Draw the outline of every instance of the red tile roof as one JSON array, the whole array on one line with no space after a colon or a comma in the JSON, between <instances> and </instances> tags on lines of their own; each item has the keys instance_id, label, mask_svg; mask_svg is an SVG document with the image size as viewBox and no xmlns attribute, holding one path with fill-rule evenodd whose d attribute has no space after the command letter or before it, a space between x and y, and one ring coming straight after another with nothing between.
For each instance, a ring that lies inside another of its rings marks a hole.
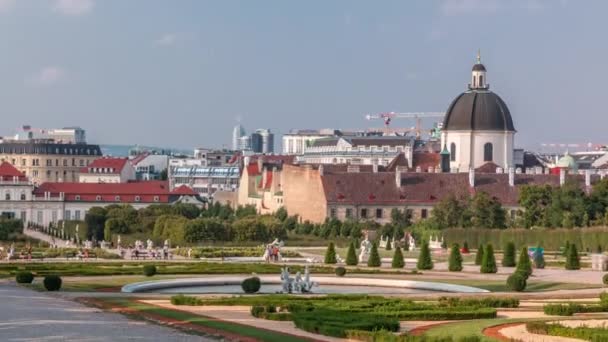
<instances>
[{"instance_id":1,"label":"red tile roof","mask_svg":"<svg viewBox=\"0 0 608 342\"><path fill-rule=\"evenodd\" d=\"M413 152L413 168L415 169L420 166L422 172L427 172L429 167L435 168L440 166L440 153L418 152Z\"/></svg>"},{"instance_id":2,"label":"red tile roof","mask_svg":"<svg viewBox=\"0 0 608 342\"><path fill-rule=\"evenodd\" d=\"M486 162L486 163L476 169L475 171L479 173L496 173L497 168L501 167L500 166L492 162Z\"/></svg>"},{"instance_id":3,"label":"red tile roof","mask_svg":"<svg viewBox=\"0 0 608 342\"><path fill-rule=\"evenodd\" d=\"M197 194L192 188L187 186L188 185L181 185L180 187L176 188L172 191L169 193L172 195L197 195Z\"/></svg>"},{"instance_id":4,"label":"red tile roof","mask_svg":"<svg viewBox=\"0 0 608 342\"><path fill-rule=\"evenodd\" d=\"M149 153L143 153L136 156L132 159L130 160L132 164L133 165L135 166L136 165L145 159L145 158L149 156Z\"/></svg>"},{"instance_id":5,"label":"red tile roof","mask_svg":"<svg viewBox=\"0 0 608 342\"><path fill-rule=\"evenodd\" d=\"M115 173L117 174L121 173L123 169L129 161L128 158L118 158L104 157L95 160L90 164L86 167L83 168L79 171L82 173L91 173L90 170L94 168L103 168L108 170L113 169L113 172L107 171L103 173Z\"/></svg>"},{"instance_id":6,"label":"red tile roof","mask_svg":"<svg viewBox=\"0 0 608 342\"><path fill-rule=\"evenodd\" d=\"M11 164L5 161L0 164L0 178L3 180L13 180L14 177L18 177L19 181L23 181L27 180L26 176L22 172L17 169Z\"/></svg>"},{"instance_id":7,"label":"red tile roof","mask_svg":"<svg viewBox=\"0 0 608 342\"><path fill-rule=\"evenodd\" d=\"M146 181L145 182L115 183L44 183L34 190L35 196L44 196L44 192L50 192L52 197L58 197L60 193L64 193L65 201L106 202L123 202L127 203L142 202L158 202L165 203L169 201L169 196L172 195L169 190L169 185L167 181ZM120 196L120 201L116 201L116 196ZM138 202L136 197L140 197Z\"/></svg>"}]
</instances>

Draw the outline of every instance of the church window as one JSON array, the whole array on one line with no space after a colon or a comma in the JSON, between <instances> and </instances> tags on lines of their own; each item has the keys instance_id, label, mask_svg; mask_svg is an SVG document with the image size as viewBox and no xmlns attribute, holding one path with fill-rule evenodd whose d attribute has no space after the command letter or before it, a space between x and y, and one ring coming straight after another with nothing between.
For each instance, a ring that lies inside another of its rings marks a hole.
<instances>
[{"instance_id":1,"label":"church window","mask_svg":"<svg viewBox=\"0 0 608 342\"><path fill-rule=\"evenodd\" d=\"M484 162L489 162L493 161L493 147L492 143L486 143L484 146Z\"/></svg>"},{"instance_id":2,"label":"church window","mask_svg":"<svg viewBox=\"0 0 608 342\"><path fill-rule=\"evenodd\" d=\"M450 148L450 161L456 161L456 147L455 143L451 143Z\"/></svg>"},{"instance_id":3,"label":"church window","mask_svg":"<svg viewBox=\"0 0 608 342\"><path fill-rule=\"evenodd\" d=\"M479 78L479 87L482 87L483 85L483 75L480 75Z\"/></svg>"}]
</instances>

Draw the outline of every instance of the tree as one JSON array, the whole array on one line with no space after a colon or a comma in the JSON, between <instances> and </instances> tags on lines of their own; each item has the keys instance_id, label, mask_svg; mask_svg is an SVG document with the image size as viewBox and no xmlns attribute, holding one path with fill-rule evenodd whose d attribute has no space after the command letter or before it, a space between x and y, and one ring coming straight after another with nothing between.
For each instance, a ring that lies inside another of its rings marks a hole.
<instances>
[{"instance_id":1,"label":"tree","mask_svg":"<svg viewBox=\"0 0 608 342\"><path fill-rule=\"evenodd\" d=\"M285 207L281 207L275 211L274 216L282 222L283 222L287 219L288 215L288 213Z\"/></svg>"},{"instance_id":2,"label":"tree","mask_svg":"<svg viewBox=\"0 0 608 342\"><path fill-rule=\"evenodd\" d=\"M519 259L517 265L516 272L520 273L526 277L524 278L528 278L532 273L532 267L527 247L523 246L520 253Z\"/></svg>"},{"instance_id":3,"label":"tree","mask_svg":"<svg viewBox=\"0 0 608 342\"><path fill-rule=\"evenodd\" d=\"M255 216L257 215L257 211L255 206L253 205L247 204L249 205L242 206L238 206L235 212L235 216L238 218L242 218L250 216Z\"/></svg>"},{"instance_id":4,"label":"tree","mask_svg":"<svg viewBox=\"0 0 608 342\"><path fill-rule=\"evenodd\" d=\"M455 227L463 227L463 214L466 210L466 206L461 203L452 193L439 202L433 209L431 213L433 221L437 224L440 229Z\"/></svg>"},{"instance_id":5,"label":"tree","mask_svg":"<svg viewBox=\"0 0 608 342\"><path fill-rule=\"evenodd\" d=\"M107 210L102 207L91 207L85 216L85 220L87 231L87 239L103 240L103 236L104 232L105 224L107 217Z\"/></svg>"},{"instance_id":6,"label":"tree","mask_svg":"<svg viewBox=\"0 0 608 342\"><path fill-rule=\"evenodd\" d=\"M517 272L515 272L507 278L507 287L512 291L520 292L525 290L527 283L527 278L524 274Z\"/></svg>"},{"instance_id":7,"label":"tree","mask_svg":"<svg viewBox=\"0 0 608 342\"><path fill-rule=\"evenodd\" d=\"M160 173L160 180L165 181L168 179L168 169L167 168L163 169Z\"/></svg>"},{"instance_id":8,"label":"tree","mask_svg":"<svg viewBox=\"0 0 608 342\"><path fill-rule=\"evenodd\" d=\"M571 244L568 250L567 257L566 255L566 260L565 269L570 270L576 270L580 269L580 262L577 250L576 244Z\"/></svg>"},{"instance_id":9,"label":"tree","mask_svg":"<svg viewBox=\"0 0 608 342\"><path fill-rule=\"evenodd\" d=\"M184 230L184 241L191 243L197 243L207 241L224 241L230 239L230 233L229 224L217 218L196 218L198 219L191 220L186 223Z\"/></svg>"},{"instance_id":10,"label":"tree","mask_svg":"<svg viewBox=\"0 0 608 342\"><path fill-rule=\"evenodd\" d=\"M411 217L410 213L407 209L401 210L397 208L393 208L390 213L391 219L391 223L393 226L402 228L407 227L411 224Z\"/></svg>"},{"instance_id":11,"label":"tree","mask_svg":"<svg viewBox=\"0 0 608 342\"><path fill-rule=\"evenodd\" d=\"M458 244L453 244L449 258L449 261L448 270L452 272L458 272L462 271L463 267L462 264L463 260Z\"/></svg>"},{"instance_id":12,"label":"tree","mask_svg":"<svg viewBox=\"0 0 608 342\"><path fill-rule=\"evenodd\" d=\"M568 252L569 247L570 249L570 244L569 240L567 240L564 246L562 253L563 256L567 256Z\"/></svg>"},{"instance_id":13,"label":"tree","mask_svg":"<svg viewBox=\"0 0 608 342\"><path fill-rule=\"evenodd\" d=\"M486 192L476 192L470 203L471 221L474 228L506 228L506 213L499 201L494 197L490 197Z\"/></svg>"},{"instance_id":14,"label":"tree","mask_svg":"<svg viewBox=\"0 0 608 342\"><path fill-rule=\"evenodd\" d=\"M391 263L392 268L395 268L400 269L404 267L405 263L403 255L400 247L396 245L395 251L393 255L392 264Z\"/></svg>"},{"instance_id":15,"label":"tree","mask_svg":"<svg viewBox=\"0 0 608 342\"><path fill-rule=\"evenodd\" d=\"M525 227L529 228L533 226L545 226L547 213L546 208L551 204L551 187L548 185L525 185L520 188L519 200L519 204L524 208L522 220Z\"/></svg>"},{"instance_id":16,"label":"tree","mask_svg":"<svg viewBox=\"0 0 608 342\"><path fill-rule=\"evenodd\" d=\"M481 273L496 273L497 271L497 267L496 263L492 244L488 244L485 249L484 251L481 268L480 269Z\"/></svg>"},{"instance_id":17,"label":"tree","mask_svg":"<svg viewBox=\"0 0 608 342\"><path fill-rule=\"evenodd\" d=\"M481 266L483 258L484 251L483 246L481 243L478 247L476 254L475 265Z\"/></svg>"},{"instance_id":18,"label":"tree","mask_svg":"<svg viewBox=\"0 0 608 342\"><path fill-rule=\"evenodd\" d=\"M358 263L358 259L356 254L355 245L353 241L351 241L348 248L346 260L346 265L352 266L356 266Z\"/></svg>"},{"instance_id":19,"label":"tree","mask_svg":"<svg viewBox=\"0 0 608 342\"><path fill-rule=\"evenodd\" d=\"M417 268L420 270L429 270L433 269L434 265L431 256L431 254L429 246L428 241L423 241L421 246L420 253L417 263Z\"/></svg>"},{"instance_id":20,"label":"tree","mask_svg":"<svg viewBox=\"0 0 608 342\"><path fill-rule=\"evenodd\" d=\"M368 264L367 262L368 267L380 267L381 265L381 261L380 257L376 243L372 243L372 248L371 246L370 254L368 260Z\"/></svg>"},{"instance_id":21,"label":"tree","mask_svg":"<svg viewBox=\"0 0 608 342\"><path fill-rule=\"evenodd\" d=\"M326 251L324 260L325 264L336 264L337 262L335 247L333 242L330 242Z\"/></svg>"},{"instance_id":22,"label":"tree","mask_svg":"<svg viewBox=\"0 0 608 342\"><path fill-rule=\"evenodd\" d=\"M513 242L509 242L505 245L504 249L502 262L502 266L507 267L512 267L516 266L516 260L515 262L516 254L516 248L514 243Z\"/></svg>"},{"instance_id":23,"label":"tree","mask_svg":"<svg viewBox=\"0 0 608 342\"><path fill-rule=\"evenodd\" d=\"M392 243L390 239L388 239L387 243L385 248L387 251L392 249Z\"/></svg>"}]
</instances>

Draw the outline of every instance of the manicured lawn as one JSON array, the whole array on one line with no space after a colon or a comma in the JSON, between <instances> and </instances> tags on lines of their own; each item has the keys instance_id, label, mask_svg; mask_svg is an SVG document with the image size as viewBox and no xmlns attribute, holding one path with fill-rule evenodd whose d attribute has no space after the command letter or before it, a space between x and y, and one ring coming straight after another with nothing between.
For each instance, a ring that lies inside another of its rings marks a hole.
<instances>
[{"instance_id":1,"label":"manicured lawn","mask_svg":"<svg viewBox=\"0 0 608 342\"><path fill-rule=\"evenodd\" d=\"M536 292L562 290L570 290L594 288L599 288L604 286L597 284L567 283L536 281L532 280L528 284L525 292ZM460 280L448 279L444 280L432 279L432 281L476 287L488 290L492 292L510 292L506 285L506 281L495 280L487 280L465 279Z\"/></svg>"},{"instance_id":2,"label":"manicured lawn","mask_svg":"<svg viewBox=\"0 0 608 342\"><path fill-rule=\"evenodd\" d=\"M292 341L309 341L297 337L274 332L245 325L236 324L229 322L216 320L186 312L167 309L125 299L104 299L103 301L116 305L132 309L142 313L148 313L168 318L182 321L198 325L204 327L216 329L243 336L255 338L261 341L275 342Z\"/></svg>"},{"instance_id":3,"label":"manicured lawn","mask_svg":"<svg viewBox=\"0 0 608 342\"><path fill-rule=\"evenodd\" d=\"M513 322L524 321L520 319L482 319L480 320L476 320L442 324L435 327L432 327L424 333L424 336L433 337L445 337L450 336L456 339L471 336L475 336L480 337L482 341L497 341L497 340L484 336L482 332L485 328L501 324Z\"/></svg>"}]
</instances>

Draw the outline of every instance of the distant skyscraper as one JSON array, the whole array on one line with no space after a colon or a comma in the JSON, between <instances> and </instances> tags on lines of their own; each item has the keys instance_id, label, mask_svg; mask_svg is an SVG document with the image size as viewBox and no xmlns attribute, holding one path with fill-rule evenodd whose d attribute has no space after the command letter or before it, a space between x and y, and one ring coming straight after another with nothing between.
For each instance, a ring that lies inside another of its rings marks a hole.
<instances>
[{"instance_id":1,"label":"distant skyscraper","mask_svg":"<svg viewBox=\"0 0 608 342\"><path fill-rule=\"evenodd\" d=\"M240 142L240 138L246 135L246 132L244 128L239 124L233 128L232 143L232 149L235 150L239 150L242 148L239 148Z\"/></svg>"},{"instance_id":2,"label":"distant skyscraper","mask_svg":"<svg viewBox=\"0 0 608 342\"><path fill-rule=\"evenodd\" d=\"M274 153L274 134L268 129L259 129L251 134L251 149L256 153Z\"/></svg>"}]
</instances>

